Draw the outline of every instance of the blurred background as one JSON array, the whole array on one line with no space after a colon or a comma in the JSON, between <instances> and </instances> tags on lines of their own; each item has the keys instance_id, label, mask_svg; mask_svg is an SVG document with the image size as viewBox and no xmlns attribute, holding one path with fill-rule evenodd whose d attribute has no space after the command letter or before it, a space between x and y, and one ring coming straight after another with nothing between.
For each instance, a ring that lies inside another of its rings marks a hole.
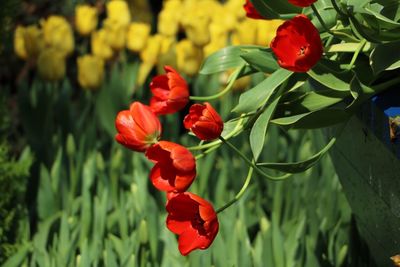
<instances>
[{"instance_id":1,"label":"blurred background","mask_svg":"<svg viewBox=\"0 0 400 267\"><path fill-rule=\"evenodd\" d=\"M178 253L176 237L165 228L165 195L151 187L148 176L151 165L142 154L129 151L115 142L114 120L119 110L126 109L134 99L147 103L150 97L149 86L152 77L163 72L163 65L172 65L187 79L192 95L213 95L225 86L230 72L208 75L197 75L203 61L211 53L229 45L268 45L281 21L246 19L243 8L244 0L179 0L153 1L137 0L87 1L1 0L0 7L0 264L11 266L270 266L278 267L311 266L372 266L368 250L359 236L352 215L329 157L324 157L316 167L281 182L272 182L256 176L243 198L236 204L219 214L220 231L212 246L204 251L195 251L185 258ZM247 170L241 160L221 147L197 161L198 175L190 191L210 200L217 209L233 198L245 180ZM267 137L268 141L261 157L267 161L291 161L312 156L326 143L323 133L316 131L285 131L273 126ZM236 80L233 92L212 103L226 121L234 117L230 112L237 102L240 93L264 78L264 74L259 73ZM177 142L187 146L196 145L196 140L183 130L182 121L187 109L161 118L164 128L162 139ZM233 142L245 153L251 154L247 136L234 137Z\"/></svg>"}]
</instances>

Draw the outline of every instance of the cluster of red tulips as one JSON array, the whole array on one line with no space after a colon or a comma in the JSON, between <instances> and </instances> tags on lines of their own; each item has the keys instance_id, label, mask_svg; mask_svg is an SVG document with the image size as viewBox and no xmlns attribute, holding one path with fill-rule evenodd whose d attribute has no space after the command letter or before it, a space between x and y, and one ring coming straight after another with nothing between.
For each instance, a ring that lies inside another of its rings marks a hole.
<instances>
[{"instance_id":1,"label":"cluster of red tulips","mask_svg":"<svg viewBox=\"0 0 400 267\"><path fill-rule=\"evenodd\" d=\"M154 77L150 84L150 88L153 95L148 106L138 102L133 102L128 110L120 111L116 119L116 128L118 132L115 138L119 143L134 151L144 152L147 158L155 164L150 173L150 179L152 183L158 190L166 192L167 198L166 209L168 213L166 224L169 230L179 235L179 249L182 255L186 255L195 249L205 249L209 247L218 233L219 225L216 212L211 204L202 198L192 193L186 191L192 183L196 176L196 161L191 152L183 146L169 141L160 141L162 126L157 116L174 113L184 108L189 103L189 92L187 83L173 67L165 66L166 74ZM270 46L277 58L279 65L283 68L296 72L306 72L314 66L322 56L323 50L321 41L318 31L308 18L301 14L283 23L278 29L276 35ZM183 122L185 128L191 131L201 140L208 141L219 137L223 129L223 121L219 115L208 102L201 104L193 104ZM267 19L260 15L249 0L243 5L248 17L256 19ZM288 0L292 4L303 7L310 5L317 0Z\"/></svg>"},{"instance_id":2,"label":"cluster of red tulips","mask_svg":"<svg viewBox=\"0 0 400 267\"><path fill-rule=\"evenodd\" d=\"M202 198L192 193L186 191L192 183L196 176L196 161L191 152L183 146L169 141L160 141L162 126L157 116L174 113L185 107L189 100L189 91L186 81L171 67L165 66L166 75L155 76L150 84L150 88L153 95L148 106L139 102L133 102L128 110L120 111L116 118L116 128L118 132L115 138L119 143L134 151L144 152L147 158L155 164L150 173L150 180L156 189L167 192L166 209L168 213L166 224L169 230L179 235L179 249L182 255L186 255L195 249L205 249L210 246L218 232L219 225L216 212L211 204ZM219 137L223 129L223 122L219 115L209 103L193 104L183 122L186 129L191 130L199 139L208 141Z\"/></svg>"}]
</instances>

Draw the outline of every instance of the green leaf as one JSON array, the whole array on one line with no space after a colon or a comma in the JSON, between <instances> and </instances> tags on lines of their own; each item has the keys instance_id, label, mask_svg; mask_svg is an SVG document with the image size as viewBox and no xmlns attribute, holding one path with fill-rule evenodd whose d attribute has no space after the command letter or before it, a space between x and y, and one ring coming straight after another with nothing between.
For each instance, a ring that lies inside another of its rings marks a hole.
<instances>
[{"instance_id":1,"label":"green leaf","mask_svg":"<svg viewBox=\"0 0 400 267\"><path fill-rule=\"evenodd\" d=\"M308 129L321 128L331 126L342 122L349 118L351 114L347 113L344 109L338 109L332 108L330 109L324 109L305 113L291 116L278 118L271 120L271 122L282 126L286 126L299 129Z\"/></svg>"},{"instance_id":2,"label":"green leaf","mask_svg":"<svg viewBox=\"0 0 400 267\"><path fill-rule=\"evenodd\" d=\"M268 128L270 120L271 119L273 115L277 105L280 99L280 95L272 103L271 102L259 117L258 117L251 130L250 135L250 145L253 155L254 159L258 159L259 156L263 148L265 140L265 138Z\"/></svg>"},{"instance_id":3,"label":"green leaf","mask_svg":"<svg viewBox=\"0 0 400 267\"><path fill-rule=\"evenodd\" d=\"M396 41L398 42L394 42L377 45L370 55L370 60L372 68L375 74L379 73L386 70L391 70L395 69L400 68L400 41Z\"/></svg>"},{"instance_id":4,"label":"green leaf","mask_svg":"<svg viewBox=\"0 0 400 267\"><path fill-rule=\"evenodd\" d=\"M276 89L290 77L294 73L292 72L281 68L277 70L263 81L250 90L243 93L240 97L238 105L232 111L239 113L244 113L253 111L257 109L267 102Z\"/></svg>"},{"instance_id":5,"label":"green leaf","mask_svg":"<svg viewBox=\"0 0 400 267\"><path fill-rule=\"evenodd\" d=\"M279 67L275 58L274 58L270 49L256 49L258 50L251 51L247 53L242 54L241 56L249 65L262 72L269 73L276 71Z\"/></svg>"},{"instance_id":6,"label":"green leaf","mask_svg":"<svg viewBox=\"0 0 400 267\"><path fill-rule=\"evenodd\" d=\"M31 244L29 243L25 243L27 244L22 245L17 252L4 263L3 263L2 267L15 267L22 266L22 262L25 260L26 260L28 253L29 252L31 248Z\"/></svg>"},{"instance_id":7,"label":"green leaf","mask_svg":"<svg viewBox=\"0 0 400 267\"><path fill-rule=\"evenodd\" d=\"M329 88L339 91L349 91L350 87L349 83L351 78L348 74L340 73L338 71L337 66L334 65L335 63L331 61L330 62L326 61L321 61L315 65L311 70L306 73L316 81Z\"/></svg>"},{"instance_id":8,"label":"green leaf","mask_svg":"<svg viewBox=\"0 0 400 267\"><path fill-rule=\"evenodd\" d=\"M254 46L247 45L249 46L229 46L218 51L212 54L206 58L202 65L199 74L211 74L220 72L237 67L243 65L244 61L240 56L248 50L251 50L258 47Z\"/></svg>"},{"instance_id":9,"label":"green leaf","mask_svg":"<svg viewBox=\"0 0 400 267\"><path fill-rule=\"evenodd\" d=\"M331 140L324 148L317 153L311 157L305 160L296 162L288 163L258 163L257 166L276 170L288 173L297 173L302 172L310 168L316 164L329 150L334 144L336 141L336 137L335 137L331 139Z\"/></svg>"}]
</instances>

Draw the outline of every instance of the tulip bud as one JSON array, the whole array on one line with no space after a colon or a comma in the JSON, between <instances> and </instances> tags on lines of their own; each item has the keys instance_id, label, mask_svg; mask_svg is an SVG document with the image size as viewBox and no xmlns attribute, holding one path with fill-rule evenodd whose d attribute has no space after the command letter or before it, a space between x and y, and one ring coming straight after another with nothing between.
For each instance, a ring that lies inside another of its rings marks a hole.
<instances>
[{"instance_id":1,"label":"tulip bud","mask_svg":"<svg viewBox=\"0 0 400 267\"><path fill-rule=\"evenodd\" d=\"M113 0L108 2L106 7L107 9L107 18L117 22L119 24L123 26L127 26L130 22L131 18L130 12L126 1L122 0Z\"/></svg>"},{"instance_id":2,"label":"tulip bud","mask_svg":"<svg viewBox=\"0 0 400 267\"><path fill-rule=\"evenodd\" d=\"M74 156L76 149L74 138L72 134L68 134L67 139L66 146L66 150L68 157L72 158Z\"/></svg>"},{"instance_id":3,"label":"tulip bud","mask_svg":"<svg viewBox=\"0 0 400 267\"><path fill-rule=\"evenodd\" d=\"M92 54L101 58L105 60L107 60L111 58L113 54L113 51L107 39L107 33L105 29L100 29L100 30L93 33L92 32L91 41L91 46Z\"/></svg>"},{"instance_id":4,"label":"tulip bud","mask_svg":"<svg viewBox=\"0 0 400 267\"><path fill-rule=\"evenodd\" d=\"M126 45L129 50L133 52L140 52L145 46L149 38L151 29L150 25L145 23L131 23L129 26L127 36L127 40Z\"/></svg>"},{"instance_id":5,"label":"tulip bud","mask_svg":"<svg viewBox=\"0 0 400 267\"><path fill-rule=\"evenodd\" d=\"M42 79L49 81L56 81L62 79L65 75L66 69L66 65L64 53L54 48L49 48L42 51L39 55L37 65L39 74Z\"/></svg>"},{"instance_id":6,"label":"tulip bud","mask_svg":"<svg viewBox=\"0 0 400 267\"><path fill-rule=\"evenodd\" d=\"M96 89L100 87L103 81L104 71L104 60L96 56L90 55L80 56L77 60L78 70L78 81L81 86L86 89Z\"/></svg>"},{"instance_id":7,"label":"tulip bud","mask_svg":"<svg viewBox=\"0 0 400 267\"><path fill-rule=\"evenodd\" d=\"M189 114L185 116L184 120L184 124L185 128L192 131L199 139L207 141L212 140L217 138L221 135L223 128L223 122L220 116L211 105L207 102L205 102L204 105L200 104L193 104L189 110Z\"/></svg>"},{"instance_id":8,"label":"tulip bud","mask_svg":"<svg viewBox=\"0 0 400 267\"><path fill-rule=\"evenodd\" d=\"M74 49L74 39L72 30L70 25L64 17L58 16L53 15L46 19L41 21L44 37L44 41L48 46L56 48L59 52L64 54L66 56L70 55Z\"/></svg>"},{"instance_id":9,"label":"tulip bud","mask_svg":"<svg viewBox=\"0 0 400 267\"><path fill-rule=\"evenodd\" d=\"M145 244L148 242L148 229L146 220L141 220L139 227L139 241L140 243Z\"/></svg>"},{"instance_id":10,"label":"tulip bud","mask_svg":"<svg viewBox=\"0 0 400 267\"><path fill-rule=\"evenodd\" d=\"M92 31L96 29L98 22L98 17L97 10L96 8L89 5L78 5L75 9L75 22L78 33L84 36L89 35Z\"/></svg>"}]
</instances>

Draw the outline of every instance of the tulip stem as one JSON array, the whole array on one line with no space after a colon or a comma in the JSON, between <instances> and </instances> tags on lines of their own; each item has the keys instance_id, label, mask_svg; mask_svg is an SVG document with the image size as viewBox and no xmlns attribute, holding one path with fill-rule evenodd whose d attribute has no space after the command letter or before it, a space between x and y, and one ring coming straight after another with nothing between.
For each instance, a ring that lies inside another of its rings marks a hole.
<instances>
[{"instance_id":1,"label":"tulip stem","mask_svg":"<svg viewBox=\"0 0 400 267\"><path fill-rule=\"evenodd\" d=\"M253 171L253 167L250 167L245 181L242 187L235 197L223 206L216 211L216 213L219 213L229 207L240 199L245 192L250 183L252 177ZM254 162L253 163L254 165Z\"/></svg>"},{"instance_id":2,"label":"tulip stem","mask_svg":"<svg viewBox=\"0 0 400 267\"><path fill-rule=\"evenodd\" d=\"M228 83L225 89L216 94L208 96L190 96L189 98L190 100L199 101L206 101L213 100L219 98L223 96L227 93L232 89L234 83L238 77L242 72L245 66L244 63L243 65L237 68L230 76L228 80Z\"/></svg>"},{"instance_id":3,"label":"tulip stem","mask_svg":"<svg viewBox=\"0 0 400 267\"><path fill-rule=\"evenodd\" d=\"M354 53L352 58L351 61L347 67L347 70L351 70L359 54L360 53L367 42L364 38L359 44L359 45Z\"/></svg>"},{"instance_id":4,"label":"tulip stem","mask_svg":"<svg viewBox=\"0 0 400 267\"><path fill-rule=\"evenodd\" d=\"M321 16L314 4L311 4L311 7L314 13L319 21L323 27L327 32L332 34L333 36L333 33L331 31L327 26Z\"/></svg>"},{"instance_id":5,"label":"tulip stem","mask_svg":"<svg viewBox=\"0 0 400 267\"><path fill-rule=\"evenodd\" d=\"M230 148L240 156L249 166L249 167L254 168L255 171L261 176L270 180L277 181L286 179L292 175L293 174L288 173L281 176L272 176L266 173L259 168L258 167L255 162L253 162L246 157L242 152L231 143L227 140L220 136L219 139Z\"/></svg>"}]
</instances>

